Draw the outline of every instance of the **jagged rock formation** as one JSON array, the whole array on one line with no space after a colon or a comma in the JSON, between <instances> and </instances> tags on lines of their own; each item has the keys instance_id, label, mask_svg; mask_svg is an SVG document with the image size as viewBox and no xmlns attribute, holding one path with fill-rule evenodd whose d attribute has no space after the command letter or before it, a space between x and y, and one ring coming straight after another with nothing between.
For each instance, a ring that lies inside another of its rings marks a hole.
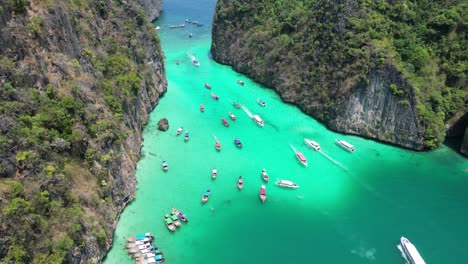
<instances>
[{"instance_id":1,"label":"jagged rock formation","mask_svg":"<svg viewBox=\"0 0 468 264\"><path fill-rule=\"evenodd\" d=\"M162 10L163 6L163 0L139 0L140 4L141 4L147 18L151 21L152 21L156 20L159 16Z\"/></svg>"},{"instance_id":2,"label":"jagged rock formation","mask_svg":"<svg viewBox=\"0 0 468 264\"><path fill-rule=\"evenodd\" d=\"M460 116L467 111L468 100L465 75L458 65L467 59L465 53L454 52L449 56L428 55L427 46L445 51L448 44L454 47L467 42L463 35L449 43L440 43L436 40L449 32L462 32L464 27L462 21L447 28L441 25L445 11L462 14L466 7L461 1L445 5L441 4L413 5L409 6L395 1L372 2L368 5L360 2L343 0L327 1L304 1L298 2L276 1L259 4L245 0L218 0L213 23L211 52L215 61L230 65L236 70L277 91L284 101L295 104L306 113L325 123L328 127L336 131L364 136L415 150L434 148L443 141L445 134L444 122L453 116ZM419 37L416 30L411 31L412 22L430 28L428 41L415 44L409 40ZM433 14L444 14L435 19ZM439 70L438 64L445 68ZM442 65L439 60L446 60Z\"/></svg>"},{"instance_id":3,"label":"jagged rock formation","mask_svg":"<svg viewBox=\"0 0 468 264\"><path fill-rule=\"evenodd\" d=\"M0 3L0 253L0 262L12 263L100 263L112 243L113 233L121 211L135 196L135 171L140 152L143 126L147 123L149 113L157 104L160 96L167 88L162 52L153 25L148 22L139 4L134 1L58 1L4 1ZM160 8L161 0L152 2Z\"/></svg>"},{"instance_id":4,"label":"jagged rock formation","mask_svg":"<svg viewBox=\"0 0 468 264\"><path fill-rule=\"evenodd\" d=\"M162 131L167 131L169 127L169 123L167 118L163 118L158 121L158 129Z\"/></svg>"}]
</instances>

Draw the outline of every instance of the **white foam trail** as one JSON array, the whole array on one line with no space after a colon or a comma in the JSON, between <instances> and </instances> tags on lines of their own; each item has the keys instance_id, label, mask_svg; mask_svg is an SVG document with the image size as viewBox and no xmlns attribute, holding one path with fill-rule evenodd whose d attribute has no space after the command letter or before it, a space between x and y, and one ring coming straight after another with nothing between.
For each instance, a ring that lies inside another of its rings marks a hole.
<instances>
[{"instance_id":1,"label":"white foam trail","mask_svg":"<svg viewBox=\"0 0 468 264\"><path fill-rule=\"evenodd\" d=\"M253 116L253 115L246 107L242 105L241 108L251 119Z\"/></svg>"},{"instance_id":2,"label":"white foam trail","mask_svg":"<svg viewBox=\"0 0 468 264\"><path fill-rule=\"evenodd\" d=\"M346 171L349 171L347 170L349 169L344 166L339 162L330 157L330 156L321 150L317 151L320 153L331 161L335 164L340 167Z\"/></svg>"},{"instance_id":3,"label":"white foam trail","mask_svg":"<svg viewBox=\"0 0 468 264\"><path fill-rule=\"evenodd\" d=\"M290 146L295 153L297 152L297 151L293 145L291 143Z\"/></svg>"},{"instance_id":4,"label":"white foam trail","mask_svg":"<svg viewBox=\"0 0 468 264\"><path fill-rule=\"evenodd\" d=\"M404 252L400 244L398 244L397 247L399 251L400 251L403 258L405 259L406 263L406 264L410 264L408 259L407 258L405 253L404 255Z\"/></svg>"}]
</instances>

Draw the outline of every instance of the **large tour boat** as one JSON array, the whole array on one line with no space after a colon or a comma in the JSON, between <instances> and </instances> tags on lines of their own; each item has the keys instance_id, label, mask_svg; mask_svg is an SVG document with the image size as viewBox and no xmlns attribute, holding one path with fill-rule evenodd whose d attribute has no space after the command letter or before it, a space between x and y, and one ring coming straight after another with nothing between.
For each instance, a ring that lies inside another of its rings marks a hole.
<instances>
[{"instance_id":1,"label":"large tour boat","mask_svg":"<svg viewBox=\"0 0 468 264\"><path fill-rule=\"evenodd\" d=\"M336 143L343 148L351 152L354 152L355 150L354 146L347 142L343 140L337 139L336 138Z\"/></svg>"},{"instance_id":2,"label":"large tour boat","mask_svg":"<svg viewBox=\"0 0 468 264\"><path fill-rule=\"evenodd\" d=\"M416 248L407 238L403 237L401 237L401 243L399 246L399 248L402 252L407 260L412 264L426 264L426 263L421 256Z\"/></svg>"},{"instance_id":3,"label":"large tour boat","mask_svg":"<svg viewBox=\"0 0 468 264\"><path fill-rule=\"evenodd\" d=\"M253 115L252 118L256 123L258 126L262 127L264 126L264 122L263 121L260 117L261 116L256 115Z\"/></svg>"},{"instance_id":4,"label":"large tour boat","mask_svg":"<svg viewBox=\"0 0 468 264\"><path fill-rule=\"evenodd\" d=\"M275 183L276 185L287 188L291 188L294 189L299 188L299 185L296 184L290 181L286 180L277 180Z\"/></svg>"},{"instance_id":5,"label":"large tour boat","mask_svg":"<svg viewBox=\"0 0 468 264\"><path fill-rule=\"evenodd\" d=\"M312 148L313 148L318 151L320 150L320 146L319 143L316 142L312 140L305 138L304 137L304 141L306 145Z\"/></svg>"}]
</instances>

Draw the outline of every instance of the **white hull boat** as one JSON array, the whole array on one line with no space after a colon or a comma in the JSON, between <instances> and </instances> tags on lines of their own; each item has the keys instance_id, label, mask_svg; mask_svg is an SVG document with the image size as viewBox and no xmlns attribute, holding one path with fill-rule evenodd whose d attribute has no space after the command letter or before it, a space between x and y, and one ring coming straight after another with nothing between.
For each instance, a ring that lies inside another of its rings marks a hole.
<instances>
[{"instance_id":1,"label":"white hull boat","mask_svg":"<svg viewBox=\"0 0 468 264\"><path fill-rule=\"evenodd\" d=\"M304 141L307 146L314 149L318 151L320 150L320 145L316 142L312 140L305 138Z\"/></svg>"},{"instance_id":2,"label":"white hull boat","mask_svg":"<svg viewBox=\"0 0 468 264\"><path fill-rule=\"evenodd\" d=\"M294 189L299 188L299 185L296 184L290 181L286 180L278 180L274 183L277 185L281 187L290 188Z\"/></svg>"},{"instance_id":3,"label":"white hull boat","mask_svg":"<svg viewBox=\"0 0 468 264\"><path fill-rule=\"evenodd\" d=\"M341 147L346 150L351 151L349 152L354 152L355 149L354 146L347 142L343 140L337 139L336 138L336 143Z\"/></svg>"},{"instance_id":4,"label":"white hull boat","mask_svg":"<svg viewBox=\"0 0 468 264\"><path fill-rule=\"evenodd\" d=\"M403 251L402 252L407 260L412 264L426 264L426 263L421 256L416 248L407 238L403 237L401 237L401 243L399 248Z\"/></svg>"}]
</instances>

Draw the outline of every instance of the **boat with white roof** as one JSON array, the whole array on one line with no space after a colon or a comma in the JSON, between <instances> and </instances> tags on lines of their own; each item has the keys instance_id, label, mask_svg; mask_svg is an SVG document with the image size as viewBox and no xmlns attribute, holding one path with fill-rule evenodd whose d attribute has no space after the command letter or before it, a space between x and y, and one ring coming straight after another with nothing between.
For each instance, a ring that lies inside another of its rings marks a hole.
<instances>
[{"instance_id":1,"label":"boat with white roof","mask_svg":"<svg viewBox=\"0 0 468 264\"><path fill-rule=\"evenodd\" d=\"M403 237L400 238L401 243L398 248L401 250L407 260L412 264L426 264L426 263L421 256L416 248L407 238Z\"/></svg>"},{"instance_id":2,"label":"boat with white roof","mask_svg":"<svg viewBox=\"0 0 468 264\"><path fill-rule=\"evenodd\" d=\"M261 116L256 115L253 115L252 118L256 123L258 126L262 127L264 126L264 122L263 121L260 117Z\"/></svg>"},{"instance_id":3,"label":"boat with white roof","mask_svg":"<svg viewBox=\"0 0 468 264\"><path fill-rule=\"evenodd\" d=\"M299 188L299 185L296 184L291 181L285 180L277 180L275 183L276 185L287 188L291 188L294 189Z\"/></svg>"},{"instance_id":4,"label":"boat with white roof","mask_svg":"<svg viewBox=\"0 0 468 264\"><path fill-rule=\"evenodd\" d=\"M336 139L336 143L346 150L351 151L349 152L354 152L355 149L354 146L349 143L345 141L344 140Z\"/></svg>"},{"instance_id":5,"label":"boat with white roof","mask_svg":"<svg viewBox=\"0 0 468 264\"><path fill-rule=\"evenodd\" d=\"M320 146L319 143L318 143L315 141L305 138L304 137L304 141L307 146L313 148L318 151L320 150Z\"/></svg>"}]
</instances>

